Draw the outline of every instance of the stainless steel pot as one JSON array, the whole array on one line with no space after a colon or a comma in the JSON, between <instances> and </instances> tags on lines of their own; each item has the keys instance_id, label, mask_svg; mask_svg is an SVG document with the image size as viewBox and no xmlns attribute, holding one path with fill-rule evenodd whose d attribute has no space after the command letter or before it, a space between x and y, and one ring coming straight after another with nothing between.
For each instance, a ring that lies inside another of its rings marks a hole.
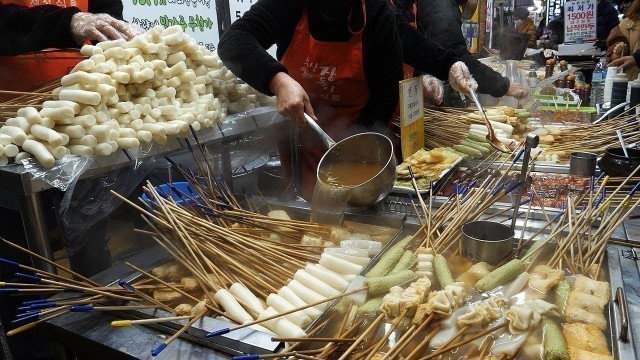
<instances>
[{"instance_id":1,"label":"stainless steel pot","mask_svg":"<svg viewBox=\"0 0 640 360\"><path fill-rule=\"evenodd\" d=\"M513 248L513 240L514 232L510 226L490 221L471 221L462 226L462 254L467 257L477 261L484 261L493 265L497 265L510 254Z\"/></svg>"},{"instance_id":2,"label":"stainless steel pot","mask_svg":"<svg viewBox=\"0 0 640 360\"><path fill-rule=\"evenodd\" d=\"M382 170L371 179L353 188L349 200L348 204L352 206L367 206L375 204L387 196L391 190L396 178L396 168L397 162L394 155L392 142L389 138L379 133L368 132L351 136L337 143L328 150L322 158L317 169L317 178L320 182L319 174L321 169L328 164L339 162L361 162L382 165Z\"/></svg>"},{"instance_id":3,"label":"stainless steel pot","mask_svg":"<svg viewBox=\"0 0 640 360\"><path fill-rule=\"evenodd\" d=\"M353 188L348 203L352 206L369 206L378 202L387 196L392 189L396 179L396 171L397 161L395 157L391 140L384 135L372 132L361 133L346 138L336 143L322 130L314 120L306 115L307 122L321 137L329 148L320 161L317 171L317 181L321 181L319 175L322 168L328 164L339 162L361 162L382 165L382 170L371 179Z\"/></svg>"}]
</instances>

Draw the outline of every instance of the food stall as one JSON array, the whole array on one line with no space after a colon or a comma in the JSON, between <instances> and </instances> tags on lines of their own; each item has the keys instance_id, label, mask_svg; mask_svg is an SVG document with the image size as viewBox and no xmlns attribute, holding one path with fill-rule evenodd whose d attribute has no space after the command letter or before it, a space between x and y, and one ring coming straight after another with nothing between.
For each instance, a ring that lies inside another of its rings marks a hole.
<instances>
[{"instance_id":1,"label":"food stall","mask_svg":"<svg viewBox=\"0 0 640 360\"><path fill-rule=\"evenodd\" d=\"M27 230L27 247L2 243L34 258L32 265L1 258L0 265L14 269L20 281L1 283L4 296L44 294L40 299L24 300L6 335L14 336L38 326L46 327L50 339L79 357L118 358L200 358L417 359L474 357L567 359L604 358L636 358L640 319L637 315L639 271L635 209L640 204L636 174L640 169L633 149L623 158L614 151L616 130L628 142L637 136L636 117L623 115L597 125L570 110L545 115L545 109L524 110L501 106L484 111L461 109L423 109L423 103L402 99L400 120L403 157L396 165L391 149L351 173L374 169L370 178L383 180L367 201L353 201L352 192L373 180L344 185L340 177L323 181L326 193L307 203L295 197L296 181L277 197L233 188L236 159L232 144L270 131L287 121L268 106L274 101L238 81L216 56L176 27L158 27L129 41L113 41L82 47L87 58L59 82L3 106L7 115L0 132L4 153L0 177L6 184L0 205L20 210ZM128 186L113 187L107 197L130 208L144 222L132 233L146 237L148 246L115 262L114 266L89 279L52 260L38 193L80 180L103 176L118 170L133 171L148 164L161 170L146 178L140 198L130 199ZM333 156L337 164L359 164L348 155L366 156L353 150ZM584 160L575 152L605 154L596 172L596 158ZM125 60L113 72L110 68L105 55ZM314 221L324 216L332 212L333 224ZM392 168L391 182L380 175ZM164 50L164 61L150 59Z\"/></svg>"}]
</instances>

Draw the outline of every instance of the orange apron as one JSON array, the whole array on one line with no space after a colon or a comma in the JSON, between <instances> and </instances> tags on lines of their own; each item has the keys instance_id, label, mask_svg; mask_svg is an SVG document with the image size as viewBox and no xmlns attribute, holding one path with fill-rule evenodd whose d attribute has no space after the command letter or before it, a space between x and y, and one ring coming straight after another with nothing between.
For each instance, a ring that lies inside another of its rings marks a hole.
<instances>
[{"instance_id":1,"label":"orange apron","mask_svg":"<svg viewBox=\"0 0 640 360\"><path fill-rule=\"evenodd\" d=\"M363 67L362 30L353 34L350 40L343 42L323 42L315 40L310 33L306 11L304 8L303 13L290 44L280 62L287 67L290 76L302 85L309 97L319 124L334 140L339 141L352 134L355 126L360 119L360 115L369 97L369 90ZM298 165L301 188L301 197L311 201L316 180L316 172L318 164L326 149L315 133L308 127L301 127L299 132L298 147ZM287 141L280 141L280 151L284 177L287 182L291 179L290 153L291 147ZM362 3L364 12L364 1Z\"/></svg>"},{"instance_id":2,"label":"orange apron","mask_svg":"<svg viewBox=\"0 0 640 360\"><path fill-rule=\"evenodd\" d=\"M77 50L63 50L49 49L39 52L16 56L0 56L0 90L25 91L32 91L39 88L45 83L49 81L66 75L82 58L80 54ZM0 0L4 4L15 4L29 7L48 4L63 7L75 6L86 12L88 9L88 0ZM13 95L0 94L0 101L5 101L17 96Z\"/></svg>"}]
</instances>

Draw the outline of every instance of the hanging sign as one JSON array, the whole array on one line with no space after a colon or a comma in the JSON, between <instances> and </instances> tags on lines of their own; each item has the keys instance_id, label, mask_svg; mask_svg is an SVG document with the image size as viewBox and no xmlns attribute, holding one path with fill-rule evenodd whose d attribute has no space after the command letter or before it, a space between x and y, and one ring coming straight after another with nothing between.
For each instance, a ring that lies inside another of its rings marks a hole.
<instances>
[{"instance_id":1,"label":"hanging sign","mask_svg":"<svg viewBox=\"0 0 640 360\"><path fill-rule=\"evenodd\" d=\"M401 135L401 147L403 159L413 154L424 147L424 100L423 95L422 76L401 81L399 86L400 96L400 113Z\"/></svg>"},{"instance_id":2,"label":"hanging sign","mask_svg":"<svg viewBox=\"0 0 640 360\"><path fill-rule=\"evenodd\" d=\"M565 12L564 19L565 32L564 33L564 41L567 42L584 41L592 39L596 40L596 0L574 0L572 1L566 1L564 5Z\"/></svg>"},{"instance_id":3,"label":"hanging sign","mask_svg":"<svg viewBox=\"0 0 640 360\"><path fill-rule=\"evenodd\" d=\"M201 45L211 51L216 49L219 41L218 22L216 12L215 0L123 0L123 16L126 21L136 24L146 31L156 26L160 25L165 28L175 25L180 25L185 33L191 36Z\"/></svg>"}]
</instances>

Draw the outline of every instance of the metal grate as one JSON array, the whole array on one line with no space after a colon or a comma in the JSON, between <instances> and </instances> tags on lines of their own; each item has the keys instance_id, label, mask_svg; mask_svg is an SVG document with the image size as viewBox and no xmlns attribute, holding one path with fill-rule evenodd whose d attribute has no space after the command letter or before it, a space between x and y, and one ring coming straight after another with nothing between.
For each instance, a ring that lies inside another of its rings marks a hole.
<instances>
[{"instance_id":1,"label":"metal grate","mask_svg":"<svg viewBox=\"0 0 640 360\"><path fill-rule=\"evenodd\" d=\"M410 199L408 195L400 194L391 194L382 202L383 209L389 212L401 214L409 216L416 216L416 213L411 203ZM425 216L424 215L416 199L415 201L417 210L421 217Z\"/></svg>"}]
</instances>

